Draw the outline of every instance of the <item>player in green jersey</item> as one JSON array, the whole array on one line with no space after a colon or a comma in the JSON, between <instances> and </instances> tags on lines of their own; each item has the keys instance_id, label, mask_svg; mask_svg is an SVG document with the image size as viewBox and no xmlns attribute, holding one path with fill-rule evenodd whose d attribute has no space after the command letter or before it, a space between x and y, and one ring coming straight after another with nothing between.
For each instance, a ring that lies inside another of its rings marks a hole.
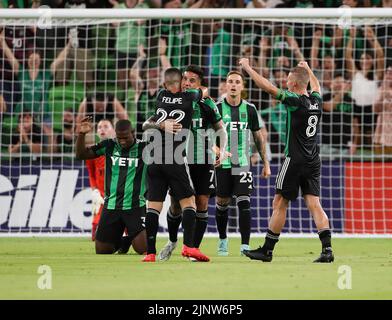
<instances>
[{"instance_id":1,"label":"player in green jersey","mask_svg":"<svg viewBox=\"0 0 392 320\"><path fill-rule=\"evenodd\" d=\"M146 236L144 223L146 212L146 202L145 198L146 186L146 176L147 168L142 158L142 152L146 142L137 141L134 137L133 130L131 124L128 120L119 120L115 126L116 138L104 140L95 145L90 147L86 147L85 142L85 135L91 131L92 127L90 116L81 120L79 133L76 143L76 157L83 160L96 158L102 155L105 155L105 197L104 206L98 227L96 237L95 246L97 254L110 254L116 252L120 247L124 228L127 228L128 233L130 240L138 240L133 242L134 250L140 254L146 252Z\"/></svg>"},{"instance_id":2,"label":"player in green jersey","mask_svg":"<svg viewBox=\"0 0 392 320\"><path fill-rule=\"evenodd\" d=\"M228 136L228 140L227 151L231 153L231 157L223 161L221 166L216 169L217 184L216 219L217 227L219 234L218 255L224 256L228 255L228 241L226 232L228 220L228 207L233 196L236 197L239 214L239 227L241 235L241 255L244 250L249 250L249 244L251 229L251 221L250 198L253 188L253 177L250 168L250 139L252 135L258 151L262 159L263 163L262 177L267 178L271 175L270 167L266 152L266 142L262 133L263 123L254 105L242 99L241 94L244 89L244 79L242 74L236 71L232 71L228 73L226 83L227 95L217 106L227 130Z\"/></svg>"}]
</instances>

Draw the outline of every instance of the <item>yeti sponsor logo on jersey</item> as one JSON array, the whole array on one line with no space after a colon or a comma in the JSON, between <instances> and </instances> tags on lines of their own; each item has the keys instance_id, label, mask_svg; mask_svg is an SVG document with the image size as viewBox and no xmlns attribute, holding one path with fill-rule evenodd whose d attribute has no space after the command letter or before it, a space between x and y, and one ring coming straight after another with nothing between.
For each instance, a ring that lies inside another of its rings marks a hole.
<instances>
[{"instance_id":1,"label":"yeti sponsor logo on jersey","mask_svg":"<svg viewBox=\"0 0 392 320\"><path fill-rule=\"evenodd\" d=\"M199 119L192 119L192 126L195 128L202 128L203 126L203 119L201 118L197 118Z\"/></svg>"},{"instance_id":2,"label":"yeti sponsor logo on jersey","mask_svg":"<svg viewBox=\"0 0 392 320\"><path fill-rule=\"evenodd\" d=\"M124 166L132 167L133 166L137 167L138 165L138 158L133 158L119 157L111 156L112 163L113 165L117 165L121 167Z\"/></svg>"},{"instance_id":3,"label":"yeti sponsor logo on jersey","mask_svg":"<svg viewBox=\"0 0 392 320\"><path fill-rule=\"evenodd\" d=\"M165 97L166 96L162 97L162 101L163 103L172 104L182 104L182 98L177 98Z\"/></svg>"},{"instance_id":4,"label":"yeti sponsor logo on jersey","mask_svg":"<svg viewBox=\"0 0 392 320\"><path fill-rule=\"evenodd\" d=\"M227 130L231 130L229 131L236 130L244 130L248 128L248 122L234 121L229 122L225 123L226 129Z\"/></svg>"}]
</instances>

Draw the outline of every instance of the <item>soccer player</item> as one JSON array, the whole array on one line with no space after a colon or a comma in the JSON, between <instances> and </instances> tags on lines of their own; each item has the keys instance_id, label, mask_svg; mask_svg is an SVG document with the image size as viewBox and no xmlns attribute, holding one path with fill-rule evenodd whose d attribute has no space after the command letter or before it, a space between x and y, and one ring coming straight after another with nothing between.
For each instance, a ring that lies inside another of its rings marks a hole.
<instances>
[{"instance_id":1,"label":"soccer player","mask_svg":"<svg viewBox=\"0 0 392 320\"><path fill-rule=\"evenodd\" d=\"M215 193L215 180L214 159L212 156L212 151L209 147L210 143L208 141L209 135L208 129L213 128L219 137L220 150L224 150L227 143L227 134L222 121L218 110L214 102L211 98L207 97L196 104L194 106L190 139L192 139L188 145L187 156L189 163L189 172L195 190L196 212L196 218L194 236L194 247L199 248L208 224L208 202L210 195ZM160 252L158 256L159 260L163 261L167 261L176 247L178 230L182 220L181 209L177 200L171 196L171 205L167 214L167 220L169 235L169 240ZM181 86L183 91L190 89L197 89L202 86L203 78L203 71L198 66L190 65L185 70L182 77Z\"/></svg>"},{"instance_id":2,"label":"soccer player","mask_svg":"<svg viewBox=\"0 0 392 320\"><path fill-rule=\"evenodd\" d=\"M264 90L283 103L287 109L286 131L285 160L276 179L276 192L273 202L273 213L270 219L269 226L263 247L257 249L244 252L249 258L268 262L272 261L272 256L275 244L279 241L279 236L284 226L289 202L297 198L299 188L301 188L305 202L315 222L322 245L322 253L314 262L333 262L334 258L331 246L331 232L328 217L321 206L319 197L320 193L320 161L317 140L320 119L322 112L322 102L319 82L306 62L302 61L289 73L287 81L288 90L282 90L277 88L266 79L253 70L247 59L241 58L239 63L255 82L257 86ZM310 81L311 94L307 93L307 88Z\"/></svg>"},{"instance_id":3,"label":"soccer player","mask_svg":"<svg viewBox=\"0 0 392 320\"><path fill-rule=\"evenodd\" d=\"M156 237L159 225L158 221L169 186L174 197L178 200L181 207L183 219L184 237L182 253L184 257L194 258L200 261L209 261L208 257L203 254L193 245L196 210L194 190L191 184L185 153L185 144L192 122L193 104L199 102L203 95L201 89L181 92L181 83L182 75L180 70L176 68L170 68L165 71L164 78L164 85L165 89L161 90L157 97L157 109L152 121L146 121L142 130L154 129L160 130L152 130L154 140L151 144L153 153L152 160L149 164L147 172L148 186L148 207L146 217L147 247L147 254L143 260L145 262L155 262L156 254Z\"/></svg>"},{"instance_id":4,"label":"soccer player","mask_svg":"<svg viewBox=\"0 0 392 320\"><path fill-rule=\"evenodd\" d=\"M85 160L98 158L103 155L105 156L105 201L98 227L96 235L95 246L96 254L110 254L116 252L120 247L124 228L127 228L130 239L134 240L133 247L136 252L142 255L146 250L146 239L144 222L145 218L146 166L142 158L142 152L146 143L138 141L134 138L133 130L129 121L124 119L118 121L115 126L116 138L104 140L91 147L86 147L85 142L85 135L91 131L92 127L90 116L81 120L79 133L76 143L76 158Z\"/></svg>"},{"instance_id":5,"label":"soccer player","mask_svg":"<svg viewBox=\"0 0 392 320\"><path fill-rule=\"evenodd\" d=\"M102 210L104 202L104 187L105 165L105 156L103 155L97 158L86 160L86 165L88 170L90 186L92 190L92 211L93 215L92 230L92 241L95 241L96 230L98 225ZM112 122L108 119L103 119L97 123L97 133L99 137L100 141L108 139L114 138L115 134L114 128Z\"/></svg>"},{"instance_id":6,"label":"soccer player","mask_svg":"<svg viewBox=\"0 0 392 320\"><path fill-rule=\"evenodd\" d=\"M228 220L228 207L234 195L236 199L239 212L239 226L241 237L241 247L240 252L242 256L243 250L249 250L249 244L251 229L251 221L250 196L253 189L253 175L250 169L250 134L251 132L257 149L263 162L262 177L267 178L271 175L270 167L266 152L266 144L262 132L262 121L254 105L249 103L241 98L241 94L244 89L244 79L242 74L237 71L232 71L228 73L226 83L227 95L217 106L227 130L228 136L228 145L227 150L232 156L223 161L221 166L216 169L217 186L216 211L216 223L219 234L218 251L218 255L224 256L228 256L228 241L226 232Z\"/></svg>"}]
</instances>

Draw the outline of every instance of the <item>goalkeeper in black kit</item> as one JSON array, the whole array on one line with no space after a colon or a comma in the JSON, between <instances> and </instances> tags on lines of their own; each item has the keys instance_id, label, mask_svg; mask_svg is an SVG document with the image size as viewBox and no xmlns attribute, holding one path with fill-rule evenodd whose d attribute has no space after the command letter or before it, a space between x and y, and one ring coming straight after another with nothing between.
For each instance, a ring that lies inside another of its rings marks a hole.
<instances>
[{"instance_id":1,"label":"goalkeeper in black kit","mask_svg":"<svg viewBox=\"0 0 392 320\"><path fill-rule=\"evenodd\" d=\"M322 245L322 251L319 257L314 262L328 263L334 261L331 243L331 232L328 218L320 203L320 162L317 138L322 110L322 102L319 82L306 62L302 61L290 71L287 81L288 90L282 90L274 86L266 79L253 70L247 58L243 58L238 62L260 88L264 90L283 103L287 110L286 131L285 159L276 179L276 192L273 202L273 213L270 219L264 245L255 250L244 251L245 255L252 259L268 262L272 261L272 256L275 244L279 241L280 233L284 226L289 202L297 199L299 187L301 188L304 200L315 222ZM308 95L307 88L310 81L311 93Z\"/></svg>"}]
</instances>

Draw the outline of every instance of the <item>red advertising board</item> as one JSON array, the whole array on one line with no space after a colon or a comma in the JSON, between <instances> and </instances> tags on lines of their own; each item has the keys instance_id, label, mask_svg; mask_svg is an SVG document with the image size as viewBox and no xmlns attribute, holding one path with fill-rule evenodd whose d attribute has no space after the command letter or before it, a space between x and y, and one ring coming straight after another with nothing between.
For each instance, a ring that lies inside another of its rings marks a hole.
<instances>
[{"instance_id":1,"label":"red advertising board","mask_svg":"<svg viewBox=\"0 0 392 320\"><path fill-rule=\"evenodd\" d=\"M351 233L392 233L392 163L352 162L354 163L346 162L345 179L345 227L344 232Z\"/></svg>"}]
</instances>

